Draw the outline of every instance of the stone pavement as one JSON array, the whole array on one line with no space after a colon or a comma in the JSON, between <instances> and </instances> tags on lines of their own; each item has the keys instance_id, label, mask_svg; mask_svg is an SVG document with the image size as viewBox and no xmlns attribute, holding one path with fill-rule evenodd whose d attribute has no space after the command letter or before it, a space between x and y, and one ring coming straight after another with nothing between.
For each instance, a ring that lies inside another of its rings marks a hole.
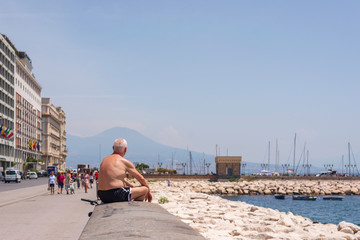
<instances>
[{"instance_id":1,"label":"stone pavement","mask_svg":"<svg viewBox=\"0 0 360 240\"><path fill-rule=\"evenodd\" d=\"M79 199L83 198L96 199L96 193L95 188L90 189L86 195L83 189L76 189L74 195L67 195L65 191L61 194L50 195L50 193L47 189L47 184L38 186L2 192L0 194L0 233L1 239L11 240L15 240L19 239L23 240L30 239L46 240L53 239L72 240L78 239L88 220L88 212L92 211L95 207Z\"/></svg>"}]
</instances>

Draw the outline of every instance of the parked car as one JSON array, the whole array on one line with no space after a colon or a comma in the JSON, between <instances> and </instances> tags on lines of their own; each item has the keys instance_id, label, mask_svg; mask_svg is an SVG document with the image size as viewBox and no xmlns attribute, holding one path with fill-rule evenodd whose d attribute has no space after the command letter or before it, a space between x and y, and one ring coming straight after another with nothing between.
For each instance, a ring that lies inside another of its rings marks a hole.
<instances>
[{"instance_id":1,"label":"parked car","mask_svg":"<svg viewBox=\"0 0 360 240\"><path fill-rule=\"evenodd\" d=\"M38 177L45 177L46 175L46 171L42 170L41 170L37 173Z\"/></svg>"},{"instance_id":2,"label":"parked car","mask_svg":"<svg viewBox=\"0 0 360 240\"><path fill-rule=\"evenodd\" d=\"M4 178L5 183L10 183L8 182L13 181L19 183L21 182L21 177L20 173L17 169L11 168L5 170L5 180Z\"/></svg>"},{"instance_id":3,"label":"parked car","mask_svg":"<svg viewBox=\"0 0 360 240\"><path fill-rule=\"evenodd\" d=\"M38 176L36 172L29 172L28 174L28 178L31 179L38 179Z\"/></svg>"}]
</instances>

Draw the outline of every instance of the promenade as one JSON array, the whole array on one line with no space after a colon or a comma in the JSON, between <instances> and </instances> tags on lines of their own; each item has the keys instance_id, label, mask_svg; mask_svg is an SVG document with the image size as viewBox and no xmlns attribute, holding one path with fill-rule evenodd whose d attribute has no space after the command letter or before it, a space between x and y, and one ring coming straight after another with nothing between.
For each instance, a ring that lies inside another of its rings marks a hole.
<instances>
[{"instance_id":1,"label":"promenade","mask_svg":"<svg viewBox=\"0 0 360 240\"><path fill-rule=\"evenodd\" d=\"M0 197L0 210L1 214L0 223L0 233L1 239L12 240L24 240L29 239L45 240L52 239L73 240L78 239L89 218L87 213L94 209L94 206L80 200L82 198L96 199L96 192L94 188L89 190L86 195L83 189L76 189L74 195L67 195L65 190L60 194L50 195L50 191L47 191L47 184L37 186L1 192Z\"/></svg>"}]
</instances>

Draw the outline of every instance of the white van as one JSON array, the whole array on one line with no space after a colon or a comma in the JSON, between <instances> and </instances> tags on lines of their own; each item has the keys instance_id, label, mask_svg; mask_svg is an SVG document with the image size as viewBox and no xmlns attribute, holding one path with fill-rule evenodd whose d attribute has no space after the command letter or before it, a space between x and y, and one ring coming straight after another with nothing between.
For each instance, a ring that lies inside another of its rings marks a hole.
<instances>
[{"instance_id":1,"label":"white van","mask_svg":"<svg viewBox=\"0 0 360 240\"><path fill-rule=\"evenodd\" d=\"M20 172L16 169L10 168L5 170L5 175L4 182L7 183L11 181L13 181L19 183L21 182L21 177Z\"/></svg>"}]
</instances>

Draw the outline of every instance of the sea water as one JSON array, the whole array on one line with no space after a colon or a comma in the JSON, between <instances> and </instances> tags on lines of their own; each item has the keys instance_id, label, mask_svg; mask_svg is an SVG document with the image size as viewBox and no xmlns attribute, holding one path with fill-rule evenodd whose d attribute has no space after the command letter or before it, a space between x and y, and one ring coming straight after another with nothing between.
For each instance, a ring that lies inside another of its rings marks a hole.
<instances>
[{"instance_id":1,"label":"sea water","mask_svg":"<svg viewBox=\"0 0 360 240\"><path fill-rule=\"evenodd\" d=\"M223 196L223 198L233 201L241 201L250 204L262 207L276 209L282 212L290 212L309 218L313 221L317 220L321 223L328 223L337 224L342 221L350 222L360 226L360 196L342 196L345 198L341 201L331 200L323 200L321 196L317 196L317 200L315 201L292 200L292 196L285 196L285 200L274 199L274 196L266 195L253 195L249 196Z\"/></svg>"}]
</instances>

